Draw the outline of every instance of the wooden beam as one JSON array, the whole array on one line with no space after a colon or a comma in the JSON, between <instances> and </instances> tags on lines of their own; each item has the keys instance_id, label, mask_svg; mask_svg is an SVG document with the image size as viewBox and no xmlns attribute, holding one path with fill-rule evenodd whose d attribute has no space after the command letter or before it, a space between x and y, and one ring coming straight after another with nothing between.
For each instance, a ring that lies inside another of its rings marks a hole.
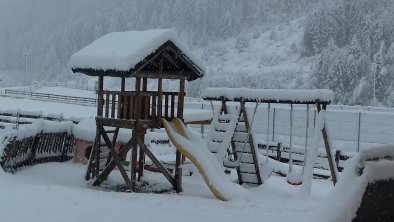
<instances>
[{"instance_id":1,"label":"wooden beam","mask_svg":"<svg viewBox=\"0 0 394 222\"><path fill-rule=\"evenodd\" d=\"M314 104L319 103L323 105L328 105L332 102L330 101L318 101L320 100L314 101L305 101L285 100L271 100L267 99L263 100L251 99L238 98L234 98L230 99L222 97L205 97L202 99L212 101L221 101L224 99L225 101L232 102L250 102L254 103L256 102L263 103L282 104L305 104L303 105L310 104Z\"/></svg>"},{"instance_id":2,"label":"wooden beam","mask_svg":"<svg viewBox=\"0 0 394 222\"><path fill-rule=\"evenodd\" d=\"M100 133L102 136L106 144L109 149L112 156L113 160L118 168L118 169L120 172L128 187L132 188L132 183L125 170L118 156L117 155L115 150L107 134L102 126L99 126L98 128ZM135 150L134 148L133 150Z\"/></svg>"},{"instance_id":3,"label":"wooden beam","mask_svg":"<svg viewBox=\"0 0 394 222\"><path fill-rule=\"evenodd\" d=\"M116 119L101 117L96 117L96 121L97 125L113 127L125 128L130 129L134 129L137 125L137 121L135 120L120 119ZM149 127L147 128L154 128L160 126L160 121L157 119L149 119L145 120L139 120L140 125L145 125Z\"/></svg>"},{"instance_id":4,"label":"wooden beam","mask_svg":"<svg viewBox=\"0 0 394 222\"><path fill-rule=\"evenodd\" d=\"M164 71L161 73L157 71L148 71L142 70L144 71L140 71L134 75L132 76L135 77L144 77L154 79L162 78L165 79L181 79L190 80L193 74L192 72L182 71Z\"/></svg>"},{"instance_id":5,"label":"wooden beam","mask_svg":"<svg viewBox=\"0 0 394 222\"><path fill-rule=\"evenodd\" d=\"M162 84L162 78L159 78L158 81L158 103L157 101L158 106L157 108L158 118L159 120L162 116L162 101L163 97Z\"/></svg>"},{"instance_id":6,"label":"wooden beam","mask_svg":"<svg viewBox=\"0 0 394 222\"><path fill-rule=\"evenodd\" d=\"M121 90L122 92L125 91L125 77L121 77Z\"/></svg>"},{"instance_id":7,"label":"wooden beam","mask_svg":"<svg viewBox=\"0 0 394 222\"><path fill-rule=\"evenodd\" d=\"M103 94L99 93L103 91L103 83L104 85L103 81L104 77L103 76L99 76L98 79L98 101L97 112L97 116L102 116L103 114Z\"/></svg>"},{"instance_id":8,"label":"wooden beam","mask_svg":"<svg viewBox=\"0 0 394 222\"><path fill-rule=\"evenodd\" d=\"M256 150L254 144L253 137L251 133L248 133L248 138L251 151L255 167L256 174L259 186L261 183L262 185L262 180L259 167L258 164L258 162ZM251 132L252 129L250 128L249 121L247 113L244 102L241 102L241 111L244 116L245 125L246 129L247 132Z\"/></svg>"},{"instance_id":9,"label":"wooden beam","mask_svg":"<svg viewBox=\"0 0 394 222\"><path fill-rule=\"evenodd\" d=\"M176 60L171 57L168 53L169 52L164 51L163 53L163 57L168 61L174 66L178 69L180 70L182 69L178 64Z\"/></svg>"},{"instance_id":10,"label":"wooden beam","mask_svg":"<svg viewBox=\"0 0 394 222\"><path fill-rule=\"evenodd\" d=\"M135 67L137 67L136 69L132 70L133 75L131 76L136 77L137 72L138 73L149 64L155 59L161 55L163 54L161 53L168 49L164 46L160 48L156 51L154 55L153 55L145 61L145 60L142 61L138 63Z\"/></svg>"},{"instance_id":11,"label":"wooden beam","mask_svg":"<svg viewBox=\"0 0 394 222\"><path fill-rule=\"evenodd\" d=\"M337 181L337 169L335 165L335 162L332 155L329 141L328 134L326 128L326 124L325 124L322 130L322 134L325 147L328 161L329 163L330 171L333 183L335 185ZM317 110L319 112L322 110L321 105L318 101L316 104ZM326 105L323 105L323 110L326 110Z\"/></svg>"},{"instance_id":12,"label":"wooden beam","mask_svg":"<svg viewBox=\"0 0 394 222\"><path fill-rule=\"evenodd\" d=\"M98 177L93 181L92 185L95 186L99 186L108 176L115 168L116 167L116 163L113 157L109 164L107 164L107 165ZM132 143L133 139L130 139L126 145L124 151L119 154L122 155L126 155L128 151L132 148Z\"/></svg>"},{"instance_id":13,"label":"wooden beam","mask_svg":"<svg viewBox=\"0 0 394 222\"><path fill-rule=\"evenodd\" d=\"M181 78L179 87L178 104L177 117L183 121L184 109L184 105L185 89L185 80Z\"/></svg>"},{"instance_id":14,"label":"wooden beam","mask_svg":"<svg viewBox=\"0 0 394 222\"><path fill-rule=\"evenodd\" d=\"M168 171L162 164L154 155L146 146L143 141L139 139L138 142L139 146L144 150L146 154L158 168L159 170L173 186L175 190L177 188L176 181L171 175Z\"/></svg>"}]
</instances>

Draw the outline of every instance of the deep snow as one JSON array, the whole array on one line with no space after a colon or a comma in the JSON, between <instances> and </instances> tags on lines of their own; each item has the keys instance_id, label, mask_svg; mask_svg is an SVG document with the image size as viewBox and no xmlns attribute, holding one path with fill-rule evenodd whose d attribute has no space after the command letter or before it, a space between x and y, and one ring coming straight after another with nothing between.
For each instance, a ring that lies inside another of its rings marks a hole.
<instances>
[{"instance_id":1,"label":"deep snow","mask_svg":"<svg viewBox=\"0 0 394 222\"><path fill-rule=\"evenodd\" d=\"M31 221L47 222L52 221L123 221L131 219L138 221L186 221L193 222L210 221L214 222L221 221L279 221L307 222L309 217L332 188L331 181L315 180L311 197L299 199L296 195L299 188L288 185L283 177L272 176L264 185L254 188L247 188L252 192L247 201L241 200L226 202L216 200L205 185L201 176L197 172L190 177L184 177L183 185L184 191L179 194L174 193L164 194L123 193L99 191L88 187L83 178L85 166L68 162L66 163L52 163L37 165L12 175L0 171L0 209L1 221L7 222L12 221L23 221L27 218ZM152 173L146 173L146 177L158 179L165 181L163 176ZM121 180L120 175L114 173L110 175L110 180Z\"/></svg>"}]
</instances>

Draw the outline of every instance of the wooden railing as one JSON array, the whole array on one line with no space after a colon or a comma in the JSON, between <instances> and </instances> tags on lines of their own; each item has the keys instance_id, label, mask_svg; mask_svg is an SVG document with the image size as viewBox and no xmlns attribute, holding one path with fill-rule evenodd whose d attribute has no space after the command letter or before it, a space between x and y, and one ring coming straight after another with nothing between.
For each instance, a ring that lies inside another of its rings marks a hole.
<instances>
[{"instance_id":1,"label":"wooden railing","mask_svg":"<svg viewBox=\"0 0 394 222\"><path fill-rule=\"evenodd\" d=\"M97 102L98 101L94 98L78 97L72 96L68 96L52 94L42 93L38 93L30 91L10 90L6 89L5 91L4 89L4 95L8 96L23 97L29 97L34 98L39 100L52 101L60 102L65 103L70 103L75 104L86 105L95 106Z\"/></svg>"},{"instance_id":2,"label":"wooden railing","mask_svg":"<svg viewBox=\"0 0 394 222\"><path fill-rule=\"evenodd\" d=\"M158 92L146 91L140 92L138 97L136 92L132 91L103 91L98 93L102 101L99 101L98 116L107 118L124 119L132 120L133 119L142 119L140 120L156 119L163 117L170 119L177 117L177 112L176 105L178 102L178 92L162 92L161 96Z\"/></svg>"},{"instance_id":3,"label":"wooden railing","mask_svg":"<svg viewBox=\"0 0 394 222\"><path fill-rule=\"evenodd\" d=\"M64 162L72 159L74 154L75 138L66 132L64 133L42 133L26 138L20 140L16 137L8 138L4 143L5 148L0 158L0 166L7 172L13 173L25 167L32 166L36 164L48 162Z\"/></svg>"}]
</instances>

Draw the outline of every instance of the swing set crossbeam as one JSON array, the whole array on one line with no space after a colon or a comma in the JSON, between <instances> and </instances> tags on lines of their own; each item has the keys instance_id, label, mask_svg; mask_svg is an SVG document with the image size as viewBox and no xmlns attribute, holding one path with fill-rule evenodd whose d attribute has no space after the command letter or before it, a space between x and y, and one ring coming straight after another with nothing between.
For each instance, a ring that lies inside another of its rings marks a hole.
<instances>
[{"instance_id":1,"label":"swing set crossbeam","mask_svg":"<svg viewBox=\"0 0 394 222\"><path fill-rule=\"evenodd\" d=\"M255 99L235 98L231 98L233 99L222 97L218 97L220 98L214 97L205 97L203 98L204 100L215 101L235 102L244 102L257 103L255 102L262 103L281 104L285 104L304 105L313 105L318 103L322 105L327 105L331 104L331 101L323 101L319 100L309 101L286 100L281 100L261 99Z\"/></svg>"}]
</instances>

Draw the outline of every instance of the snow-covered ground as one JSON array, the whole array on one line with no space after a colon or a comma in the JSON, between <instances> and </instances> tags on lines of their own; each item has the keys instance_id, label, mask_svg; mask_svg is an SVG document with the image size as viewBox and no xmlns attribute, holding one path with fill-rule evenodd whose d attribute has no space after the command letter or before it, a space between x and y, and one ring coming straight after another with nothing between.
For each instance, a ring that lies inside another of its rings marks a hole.
<instances>
[{"instance_id":1,"label":"snow-covered ground","mask_svg":"<svg viewBox=\"0 0 394 222\"><path fill-rule=\"evenodd\" d=\"M298 188L287 184L283 177L272 176L262 187L248 188L252 193L244 200L225 202L216 200L206 186L201 175L195 172L191 177L183 177L183 192L179 194L174 193L163 194L124 193L99 191L88 187L83 178L85 166L68 162L69 163L51 163L38 165L23 170L13 175L0 172L0 215L1 221L24 221L24 220L45 222L54 221L123 221L131 219L138 221L187 221L191 222L212 221L283 221L306 222L314 212L332 188L331 181L317 180L313 181L313 188L311 197L297 197ZM147 172L146 177L157 180L166 181L161 175ZM110 180L122 180L115 172L110 176Z\"/></svg>"},{"instance_id":2,"label":"snow-covered ground","mask_svg":"<svg viewBox=\"0 0 394 222\"><path fill-rule=\"evenodd\" d=\"M89 220L102 221L114 220L121 221L131 218L143 221L224 221L228 222L244 220L251 221L311 221L333 187L331 180L321 180L313 179L311 196L306 196L299 193L300 187L292 186L287 183L285 178L273 175L259 187L244 187L251 192L242 199L232 200L228 202L217 201L211 192L196 168L190 164L184 166L185 170L191 170L195 173L191 176L183 176L183 192L179 194L173 193L157 194L109 192L89 187L83 177L87 166L70 162L64 163L52 163L42 164L27 168L13 175L0 171L0 221L21 221L27 218L31 221L85 221ZM3 110L19 110L35 112L62 114L65 118L76 117L94 117L96 112L95 107L7 97L0 97L0 101ZM334 109L327 112L327 116L330 133L335 138L343 137L354 143L354 131L357 127L358 110L346 110ZM391 112L362 112L368 127L362 131L364 140L369 140L377 135L381 135L381 141L389 143L393 136L388 136L392 127ZM286 141L288 135L289 107L276 106L275 121L276 139ZM305 131L305 107L295 107L295 141L302 145ZM40 92L77 96L93 96L95 92L57 87L43 87ZM256 117L255 130L261 140L265 140L266 108L261 104ZM143 179L152 182L158 186L169 187L171 186L161 174L146 172ZM205 108L204 118L208 117L209 105L205 103L205 107L201 107L201 102L193 102L186 111L195 119L199 118L198 109ZM122 183L122 178L116 170L109 177L109 182ZM232 171L231 180L236 181L236 173ZM313 124L314 115L311 110L310 120ZM309 136L313 135L311 126ZM249 105L250 110L253 110L253 105ZM341 144L337 139L334 144ZM165 151L163 156L168 157Z\"/></svg>"}]
</instances>

